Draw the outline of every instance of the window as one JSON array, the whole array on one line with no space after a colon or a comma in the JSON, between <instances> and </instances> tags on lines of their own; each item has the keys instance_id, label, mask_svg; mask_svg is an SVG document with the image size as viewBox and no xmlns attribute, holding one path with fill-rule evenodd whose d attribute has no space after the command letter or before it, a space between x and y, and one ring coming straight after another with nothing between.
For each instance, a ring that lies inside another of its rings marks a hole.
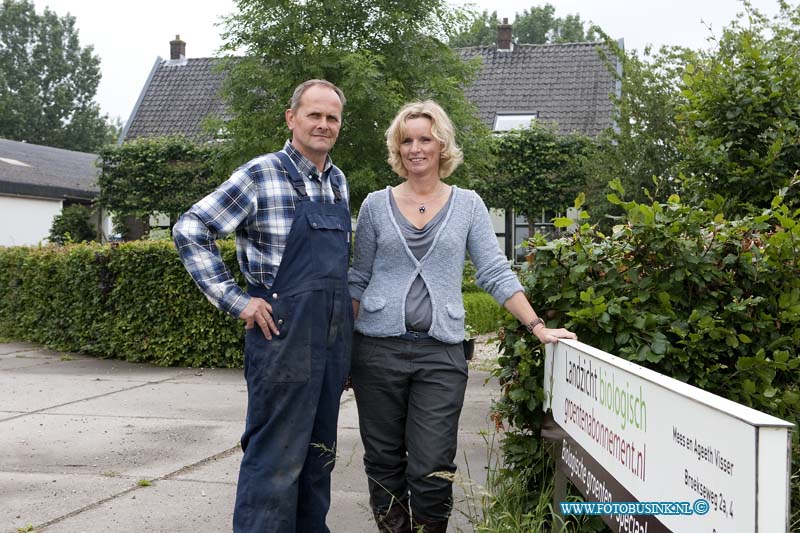
<instances>
[{"instance_id":1,"label":"window","mask_svg":"<svg viewBox=\"0 0 800 533\"><path fill-rule=\"evenodd\" d=\"M534 113L522 114L498 114L496 115L493 127L493 131L497 132L504 131L508 131L512 129L526 128L530 126L531 121L538 118L538 112Z\"/></svg>"}]
</instances>

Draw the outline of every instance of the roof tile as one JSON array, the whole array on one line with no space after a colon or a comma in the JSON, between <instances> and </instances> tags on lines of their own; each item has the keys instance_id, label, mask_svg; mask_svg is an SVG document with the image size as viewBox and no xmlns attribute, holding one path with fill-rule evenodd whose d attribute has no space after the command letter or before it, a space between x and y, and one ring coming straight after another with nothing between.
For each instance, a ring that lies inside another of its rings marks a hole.
<instances>
[{"instance_id":1,"label":"roof tile","mask_svg":"<svg viewBox=\"0 0 800 533\"><path fill-rule=\"evenodd\" d=\"M498 113L538 113L539 120L556 124L559 132L564 133L576 131L594 137L612 124L612 102L610 97L615 89L615 80L598 51L599 43L568 43L541 45L516 45L512 51L498 51L495 46L460 48L455 51L464 59L481 58L482 66L475 80L465 90L466 97L478 108L480 118L491 128ZM217 68L221 60L216 58L194 58L179 62L163 60L156 70L131 121L125 138L182 134L194 140L209 140L213 137L202 127L206 117L226 118L229 114L219 93L226 74Z\"/></svg>"},{"instance_id":2,"label":"roof tile","mask_svg":"<svg viewBox=\"0 0 800 533\"><path fill-rule=\"evenodd\" d=\"M0 139L0 158L21 163L22 165L0 160L0 192L59 198L70 197L89 199L95 196L99 190L96 181L99 169L95 166L96 154L80 152L15 141Z\"/></svg>"}]
</instances>

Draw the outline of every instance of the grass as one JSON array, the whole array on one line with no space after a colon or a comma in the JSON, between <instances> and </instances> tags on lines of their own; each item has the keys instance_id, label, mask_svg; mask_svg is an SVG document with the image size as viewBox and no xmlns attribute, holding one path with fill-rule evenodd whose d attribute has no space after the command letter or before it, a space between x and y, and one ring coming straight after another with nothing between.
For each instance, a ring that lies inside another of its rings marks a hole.
<instances>
[{"instance_id":1,"label":"grass","mask_svg":"<svg viewBox=\"0 0 800 533\"><path fill-rule=\"evenodd\" d=\"M109 471L105 471L100 474L101 476L108 477L118 477L122 474L116 471L110 470Z\"/></svg>"},{"instance_id":2,"label":"grass","mask_svg":"<svg viewBox=\"0 0 800 533\"><path fill-rule=\"evenodd\" d=\"M16 533L35 533L36 531L33 525L31 524L27 524L26 526L18 527L16 531L18 532Z\"/></svg>"},{"instance_id":3,"label":"grass","mask_svg":"<svg viewBox=\"0 0 800 533\"><path fill-rule=\"evenodd\" d=\"M61 361L72 361L75 359L71 356L66 354L63 354L60 358Z\"/></svg>"},{"instance_id":4,"label":"grass","mask_svg":"<svg viewBox=\"0 0 800 533\"><path fill-rule=\"evenodd\" d=\"M468 462L465 455L466 472L464 476L447 472L440 472L431 474L449 479L459 486L465 494L460 506L454 506L454 512L459 512L467 519L474 533L510 533L547 531L551 532L566 533L568 525L553 523L558 519L553 511L552 502L554 485L552 479L548 480L538 495L532 495L530 491L531 471L515 471L504 468L497 440L498 435L496 431L490 435L484 431L482 435L487 445L487 483L485 487L472 480ZM550 461L546 456L542 461Z\"/></svg>"},{"instance_id":5,"label":"grass","mask_svg":"<svg viewBox=\"0 0 800 533\"><path fill-rule=\"evenodd\" d=\"M147 487L152 485L152 481L144 478L137 481L137 485L141 487Z\"/></svg>"}]
</instances>

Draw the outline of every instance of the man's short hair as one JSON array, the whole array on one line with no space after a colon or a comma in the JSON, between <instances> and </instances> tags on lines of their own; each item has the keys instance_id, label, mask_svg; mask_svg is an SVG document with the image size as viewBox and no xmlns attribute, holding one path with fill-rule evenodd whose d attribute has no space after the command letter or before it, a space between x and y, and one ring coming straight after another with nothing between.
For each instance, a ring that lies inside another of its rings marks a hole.
<instances>
[{"instance_id":1,"label":"man's short hair","mask_svg":"<svg viewBox=\"0 0 800 533\"><path fill-rule=\"evenodd\" d=\"M440 105L431 100L427 100L409 103L402 107L385 133L388 152L389 156L387 160L394 172L403 177L409 176L400 156L400 146L406 133L406 121L418 118L426 118L431 121L431 131L433 136L441 145L439 169L439 178L447 178L463 160L463 153L456 143L455 136L455 129L450 119Z\"/></svg>"},{"instance_id":2,"label":"man's short hair","mask_svg":"<svg viewBox=\"0 0 800 533\"><path fill-rule=\"evenodd\" d=\"M299 107L302 96L305 92L307 90L311 87L319 85L329 88L335 92L339 98L343 108L346 102L346 99L341 89L329 81L322 79L311 79L302 83L296 87L290 100L290 109L295 113Z\"/></svg>"}]
</instances>

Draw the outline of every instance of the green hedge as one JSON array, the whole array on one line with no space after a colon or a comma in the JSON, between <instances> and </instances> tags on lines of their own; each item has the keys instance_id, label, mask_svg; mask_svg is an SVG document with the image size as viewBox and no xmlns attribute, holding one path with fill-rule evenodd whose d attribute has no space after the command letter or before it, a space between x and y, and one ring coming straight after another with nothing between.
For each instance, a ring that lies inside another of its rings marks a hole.
<instances>
[{"instance_id":1,"label":"green hedge","mask_svg":"<svg viewBox=\"0 0 800 533\"><path fill-rule=\"evenodd\" d=\"M476 275L476 269L471 260L466 260L464 266L462 277L462 293L479 293L484 292L477 286L475 277Z\"/></svg>"},{"instance_id":2,"label":"green hedge","mask_svg":"<svg viewBox=\"0 0 800 533\"><path fill-rule=\"evenodd\" d=\"M243 351L243 327L241 322L214 308L203 296L184 269L170 241L137 241L118 245L80 244L65 246L0 248L0 336L43 343L50 348L168 366L241 367ZM464 294L467 322L476 334L494 331L504 312L487 293ZM241 284L233 241L225 240L218 243L225 262Z\"/></svg>"},{"instance_id":3,"label":"green hedge","mask_svg":"<svg viewBox=\"0 0 800 533\"><path fill-rule=\"evenodd\" d=\"M641 204L619 200L624 192L618 180L609 199L627 213L608 236L585 224L573 235L549 243L538 237L532 244L530 262L521 275L527 293L538 295L533 304L551 326L568 326L581 341L734 401L800 425L800 212L788 209L779 197L760 215L738 220L728 220L719 212L720 198L702 208L685 205L675 195L666 203ZM504 461L518 472L532 471L532 479L544 480L541 439L543 356L541 346L514 321L508 321L501 333L503 354L498 360L503 396L496 406L496 415L511 427L504 444ZM800 446L797 431L793 432L793 474L791 493L795 527L800 527ZM530 508L535 508L541 484L532 481ZM584 528L576 527L569 531L591 531L595 521Z\"/></svg>"},{"instance_id":4,"label":"green hedge","mask_svg":"<svg viewBox=\"0 0 800 533\"><path fill-rule=\"evenodd\" d=\"M148 242L140 241L115 246L84 244L61 247L26 248L20 247L0 248L0 336L43 343L51 348L162 365L221 367L237 367L242 365L243 329L240 322L217 310L204 298L182 266L171 242ZM224 259L233 272L237 271L233 241L221 241L219 245Z\"/></svg>"},{"instance_id":5,"label":"green hedge","mask_svg":"<svg viewBox=\"0 0 800 533\"><path fill-rule=\"evenodd\" d=\"M472 292L463 294L463 300L466 313L465 323L471 327L473 332L477 334L481 334L493 332L499 330L499 321L502 321L506 315L506 311L487 293L483 292Z\"/></svg>"}]
</instances>

